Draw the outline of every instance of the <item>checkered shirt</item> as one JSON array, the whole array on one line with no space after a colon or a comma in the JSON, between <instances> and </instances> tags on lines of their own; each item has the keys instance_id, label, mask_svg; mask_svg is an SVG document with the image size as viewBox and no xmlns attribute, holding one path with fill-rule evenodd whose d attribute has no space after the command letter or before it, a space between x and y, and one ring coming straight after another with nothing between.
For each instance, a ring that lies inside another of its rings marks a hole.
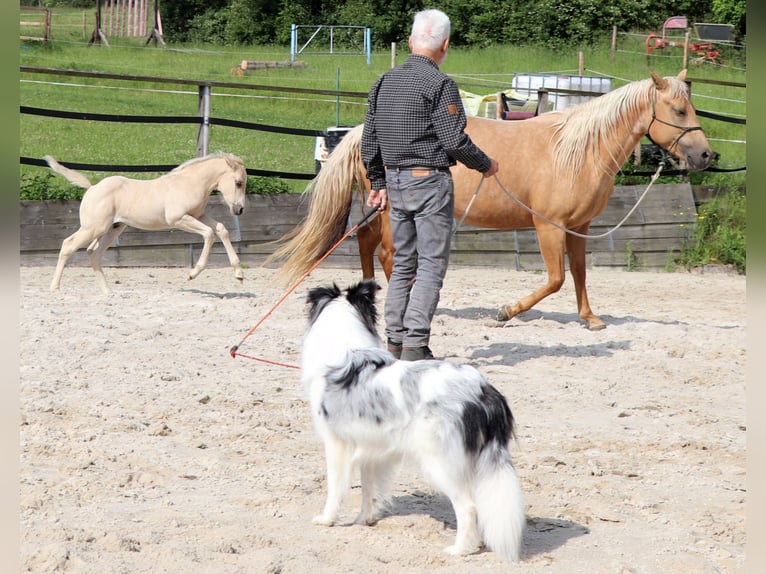
<instances>
[{"instance_id":1,"label":"checkered shirt","mask_svg":"<svg viewBox=\"0 0 766 574\"><path fill-rule=\"evenodd\" d=\"M361 143L362 158L373 189L385 188L385 167L420 167L447 168L459 161L468 167L485 173L491 166L490 158L476 146L465 132L466 118L456 83L439 69L434 61L424 56L411 54L404 63L388 71L371 87Z\"/></svg>"}]
</instances>

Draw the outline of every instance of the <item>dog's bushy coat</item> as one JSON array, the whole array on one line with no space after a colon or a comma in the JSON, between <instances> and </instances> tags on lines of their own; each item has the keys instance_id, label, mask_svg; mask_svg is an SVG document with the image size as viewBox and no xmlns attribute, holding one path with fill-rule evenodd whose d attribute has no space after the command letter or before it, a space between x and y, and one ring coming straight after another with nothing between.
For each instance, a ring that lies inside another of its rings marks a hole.
<instances>
[{"instance_id":1,"label":"dog's bushy coat","mask_svg":"<svg viewBox=\"0 0 766 574\"><path fill-rule=\"evenodd\" d=\"M454 555L477 552L483 544L509 561L520 560L525 520L523 497L507 446L514 432L514 419L505 398L473 367L441 361L399 362L384 348L376 330L377 318L375 296L380 287L370 279L348 288L344 293L336 285L312 289L307 296L309 315L302 351L302 381L309 396L315 428L324 442L327 467L327 499L323 512L314 518L316 524L332 525L336 522L341 502L350 487L353 465L360 466L363 505L357 523L374 524L389 496L391 479L403 456L418 461L427 480L450 499L457 518L456 542L446 550Z\"/></svg>"}]
</instances>

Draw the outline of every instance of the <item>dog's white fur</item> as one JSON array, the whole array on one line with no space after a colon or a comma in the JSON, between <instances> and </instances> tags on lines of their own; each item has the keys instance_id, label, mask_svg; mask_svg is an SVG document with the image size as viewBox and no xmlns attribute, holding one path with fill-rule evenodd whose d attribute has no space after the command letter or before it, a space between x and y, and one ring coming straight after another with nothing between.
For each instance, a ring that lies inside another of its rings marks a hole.
<instances>
[{"instance_id":1,"label":"dog's white fur","mask_svg":"<svg viewBox=\"0 0 766 574\"><path fill-rule=\"evenodd\" d=\"M373 281L364 281L342 292L337 286L315 288L308 293L309 319L302 350L302 382L309 396L314 425L325 445L328 497L322 513L313 519L316 524L331 525L336 522L341 502L350 488L352 469L358 463L361 475L362 503L357 523L374 524L389 496L391 480L400 460L405 456L418 461L426 478L450 499L457 518L457 532L454 544L445 550L454 555L476 553L483 544L509 561L519 561L526 520L522 493L507 446L515 424L504 397L473 367L440 361L399 362L383 348L376 330L375 292L381 288Z\"/></svg>"}]
</instances>

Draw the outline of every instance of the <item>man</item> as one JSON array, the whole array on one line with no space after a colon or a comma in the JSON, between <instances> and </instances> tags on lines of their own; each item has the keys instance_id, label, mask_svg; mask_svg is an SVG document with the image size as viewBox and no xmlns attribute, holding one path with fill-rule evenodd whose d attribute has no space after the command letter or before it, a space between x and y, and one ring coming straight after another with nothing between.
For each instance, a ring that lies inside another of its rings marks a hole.
<instances>
[{"instance_id":1,"label":"man","mask_svg":"<svg viewBox=\"0 0 766 574\"><path fill-rule=\"evenodd\" d=\"M389 351L402 360L433 359L429 345L432 319L437 306L448 263L454 215L453 183L449 168L458 161L488 177L497 173L498 164L475 145L465 132L466 118L456 83L438 69L447 56L451 20L440 10L424 10L415 15L409 42L410 54L405 62L384 74L371 88L361 143L362 158L372 187L366 204L383 210L390 203L390 222L395 253L385 306L386 335Z\"/></svg>"}]
</instances>

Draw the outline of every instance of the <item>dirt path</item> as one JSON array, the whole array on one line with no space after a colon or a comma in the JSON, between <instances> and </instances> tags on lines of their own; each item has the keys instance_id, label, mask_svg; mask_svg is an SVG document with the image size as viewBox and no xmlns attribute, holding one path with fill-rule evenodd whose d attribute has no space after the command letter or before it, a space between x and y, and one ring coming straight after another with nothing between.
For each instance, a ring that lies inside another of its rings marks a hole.
<instances>
[{"instance_id":1,"label":"dirt path","mask_svg":"<svg viewBox=\"0 0 766 574\"><path fill-rule=\"evenodd\" d=\"M323 454L314 434L296 370L229 356L229 351L281 295L272 270L248 269L244 285L237 285L228 269L210 269L189 283L184 269L106 269L114 294L101 296L89 268L66 268L60 294L47 293L52 267L20 269L21 562L24 573L350 573L452 572L701 574L744 572L746 452L745 405L745 277L724 274L589 272L590 301L609 328L591 333L576 319L572 281L525 316L500 327L492 320L500 304L513 302L544 281L542 274L471 268L450 268L435 321L432 348L437 356L475 365L507 396L520 429L511 449L525 493L528 518L524 562L508 568L491 552L456 559L442 552L454 537L454 516L447 500L434 492L408 467L396 480L392 512L375 526L315 527L310 523L324 499ZM297 365L304 323L304 296L310 287L335 281L343 287L359 278L358 272L320 268L240 347L242 353ZM356 482L343 514L350 524L358 510L359 492Z\"/></svg>"}]
</instances>

